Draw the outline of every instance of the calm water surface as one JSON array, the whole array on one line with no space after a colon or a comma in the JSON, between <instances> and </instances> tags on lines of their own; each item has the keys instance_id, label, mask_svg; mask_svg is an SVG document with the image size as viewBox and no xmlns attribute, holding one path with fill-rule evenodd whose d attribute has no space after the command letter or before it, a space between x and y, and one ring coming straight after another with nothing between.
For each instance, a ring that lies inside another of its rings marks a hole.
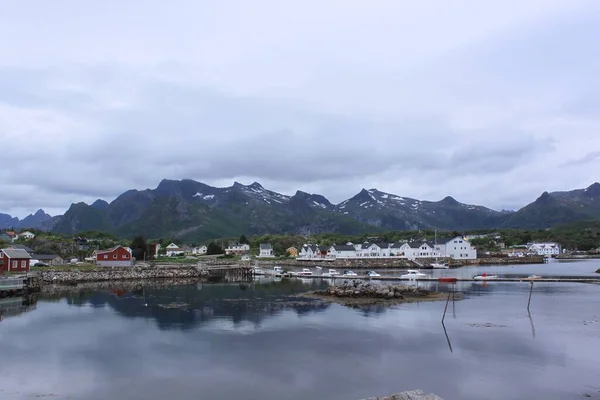
<instances>
[{"instance_id":1,"label":"calm water surface","mask_svg":"<svg viewBox=\"0 0 600 400\"><path fill-rule=\"evenodd\" d=\"M0 399L29 399L41 397L64 399L331 399L350 400L419 388L450 400L513 399L585 399L600 399L600 285L535 283L530 316L526 311L529 283L466 283L458 287L465 297L449 306L445 324L447 337L440 322L445 302L410 303L389 308L373 307L354 309L293 297L297 293L326 286L326 282L288 280L245 285L193 285L161 289L150 286L133 290L101 290L42 297L27 311L4 304L4 318L0 323ZM544 268L552 268L555 275L567 268L579 276L600 267L591 262L518 267L514 273L537 273ZM481 267L475 272L494 272L496 267Z\"/></svg>"}]
</instances>

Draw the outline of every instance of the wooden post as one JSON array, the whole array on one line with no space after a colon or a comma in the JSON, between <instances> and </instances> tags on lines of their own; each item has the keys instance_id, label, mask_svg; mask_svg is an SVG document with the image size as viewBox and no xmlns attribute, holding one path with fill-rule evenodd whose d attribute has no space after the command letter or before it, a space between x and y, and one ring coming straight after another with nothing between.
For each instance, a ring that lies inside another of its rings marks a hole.
<instances>
[{"instance_id":1,"label":"wooden post","mask_svg":"<svg viewBox=\"0 0 600 400\"><path fill-rule=\"evenodd\" d=\"M528 313L530 309L531 296L532 296L533 285L535 283L532 281L530 281L530 290L528 303L527 307Z\"/></svg>"},{"instance_id":2,"label":"wooden post","mask_svg":"<svg viewBox=\"0 0 600 400\"><path fill-rule=\"evenodd\" d=\"M448 295L447 301L445 307L442 319L442 324L443 324L447 310L450 298L452 294L453 293L449 292Z\"/></svg>"}]
</instances>

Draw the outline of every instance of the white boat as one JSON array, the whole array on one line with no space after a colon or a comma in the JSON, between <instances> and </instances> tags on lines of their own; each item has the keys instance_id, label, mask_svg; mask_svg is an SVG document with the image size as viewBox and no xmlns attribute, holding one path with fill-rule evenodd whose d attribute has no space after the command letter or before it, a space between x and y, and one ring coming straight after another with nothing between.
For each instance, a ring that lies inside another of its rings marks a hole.
<instances>
[{"instance_id":1,"label":"white boat","mask_svg":"<svg viewBox=\"0 0 600 400\"><path fill-rule=\"evenodd\" d=\"M343 274L343 276L351 276L355 277L358 276L356 273L350 270L345 270Z\"/></svg>"},{"instance_id":2,"label":"white boat","mask_svg":"<svg viewBox=\"0 0 600 400\"><path fill-rule=\"evenodd\" d=\"M481 274L483 275L479 275L472 278L475 280L494 280L498 279L498 276L496 275L489 275L486 273Z\"/></svg>"},{"instance_id":3,"label":"white boat","mask_svg":"<svg viewBox=\"0 0 600 400\"><path fill-rule=\"evenodd\" d=\"M303 268L302 271L298 272L298 275L301 276L312 276L313 274L311 270L307 268Z\"/></svg>"},{"instance_id":4,"label":"white boat","mask_svg":"<svg viewBox=\"0 0 600 400\"><path fill-rule=\"evenodd\" d=\"M408 271L407 269L407 273L400 276L402 278L415 279L427 277L427 275L423 273L418 270L413 270L409 269Z\"/></svg>"},{"instance_id":5,"label":"white boat","mask_svg":"<svg viewBox=\"0 0 600 400\"><path fill-rule=\"evenodd\" d=\"M339 273L334 269L329 269L328 272L324 273L323 272L323 276L330 277L334 277L339 275Z\"/></svg>"},{"instance_id":6,"label":"white boat","mask_svg":"<svg viewBox=\"0 0 600 400\"><path fill-rule=\"evenodd\" d=\"M254 275L265 275L266 273L262 268L256 267L252 269L254 270L253 271Z\"/></svg>"},{"instance_id":7,"label":"white boat","mask_svg":"<svg viewBox=\"0 0 600 400\"><path fill-rule=\"evenodd\" d=\"M324 269L320 266L315 266L315 269L320 270Z\"/></svg>"},{"instance_id":8,"label":"white boat","mask_svg":"<svg viewBox=\"0 0 600 400\"><path fill-rule=\"evenodd\" d=\"M380 277L381 275L374 271L367 271L365 274L366 276L371 277Z\"/></svg>"}]
</instances>

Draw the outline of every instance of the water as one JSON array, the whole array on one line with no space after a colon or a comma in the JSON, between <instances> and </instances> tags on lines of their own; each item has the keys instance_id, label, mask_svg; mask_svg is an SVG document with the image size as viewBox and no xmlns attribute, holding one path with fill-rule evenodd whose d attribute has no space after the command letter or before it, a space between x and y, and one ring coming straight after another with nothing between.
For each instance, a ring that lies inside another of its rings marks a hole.
<instances>
[{"instance_id":1,"label":"water","mask_svg":"<svg viewBox=\"0 0 600 400\"><path fill-rule=\"evenodd\" d=\"M129 399L320 399L349 400L419 388L450 400L501 399L582 399L585 394L600 400L600 285L561 283L535 283L530 315L526 311L529 283L480 282L459 286L465 297L449 306L444 328L440 322L445 302L410 303L388 308L375 306L353 309L294 297L295 293L324 287L326 282L286 280L246 285L192 285L161 288L102 290L40 297L34 307L28 304L12 306L11 313L0 322L0 399L28 399L38 397L80 399L124 398ZM567 264L579 275L593 267L593 262ZM535 273L541 267L561 268L551 264L519 267L519 273Z\"/></svg>"}]
</instances>

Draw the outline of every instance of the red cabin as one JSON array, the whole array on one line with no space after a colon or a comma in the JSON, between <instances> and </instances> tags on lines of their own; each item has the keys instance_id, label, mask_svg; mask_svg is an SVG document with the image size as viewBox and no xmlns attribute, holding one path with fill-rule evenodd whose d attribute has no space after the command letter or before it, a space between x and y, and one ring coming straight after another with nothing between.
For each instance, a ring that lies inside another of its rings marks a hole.
<instances>
[{"instance_id":1,"label":"red cabin","mask_svg":"<svg viewBox=\"0 0 600 400\"><path fill-rule=\"evenodd\" d=\"M30 268L30 263L31 257L28 252L22 249L17 249L10 248L6 249L0 249L0 271L15 272L29 272Z\"/></svg>"},{"instance_id":2,"label":"red cabin","mask_svg":"<svg viewBox=\"0 0 600 400\"><path fill-rule=\"evenodd\" d=\"M111 249L96 252L96 264L99 266L133 266L133 259L132 255L128 250L122 246L118 246Z\"/></svg>"}]
</instances>

